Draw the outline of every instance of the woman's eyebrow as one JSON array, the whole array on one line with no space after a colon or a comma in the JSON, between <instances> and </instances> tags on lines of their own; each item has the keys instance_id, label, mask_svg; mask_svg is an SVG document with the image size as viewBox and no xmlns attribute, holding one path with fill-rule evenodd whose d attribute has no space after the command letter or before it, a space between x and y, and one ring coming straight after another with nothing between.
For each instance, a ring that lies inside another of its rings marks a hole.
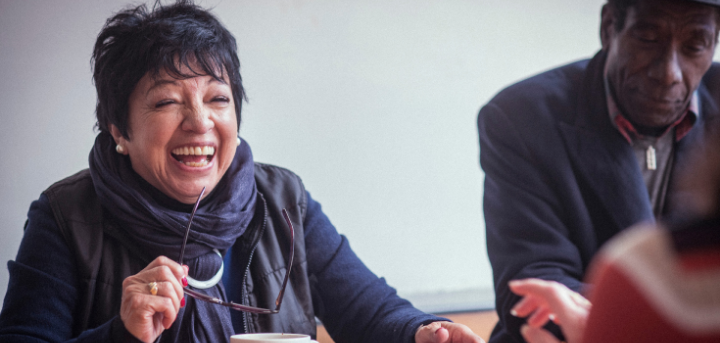
<instances>
[{"instance_id":1,"label":"woman's eyebrow","mask_svg":"<svg viewBox=\"0 0 720 343\"><path fill-rule=\"evenodd\" d=\"M177 85L177 84L176 80L164 79L155 79L152 86L148 88L146 92L146 96L154 89L163 85L168 84Z\"/></svg>"},{"instance_id":2,"label":"woman's eyebrow","mask_svg":"<svg viewBox=\"0 0 720 343\"><path fill-rule=\"evenodd\" d=\"M226 85L229 83L227 82L222 78L211 77L208 83L217 82L221 84Z\"/></svg>"}]
</instances>

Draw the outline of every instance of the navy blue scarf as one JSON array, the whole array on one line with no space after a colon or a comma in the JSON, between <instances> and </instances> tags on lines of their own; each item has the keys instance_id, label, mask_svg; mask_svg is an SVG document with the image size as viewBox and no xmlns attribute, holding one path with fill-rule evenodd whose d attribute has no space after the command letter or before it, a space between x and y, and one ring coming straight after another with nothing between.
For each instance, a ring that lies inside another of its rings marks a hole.
<instances>
[{"instance_id":1,"label":"navy blue scarf","mask_svg":"<svg viewBox=\"0 0 720 343\"><path fill-rule=\"evenodd\" d=\"M99 133L89 156L90 173L100 202L120 229L105 232L115 238L148 263L160 255L177 260L192 206L181 203L165 195L139 176L132 168L129 157L116 153L114 140L108 133ZM253 216L257 192L254 176L254 165L250 146L244 141L237 149L233 162L217 186L201 203L195 215L185 251L185 262L190 268L190 276L200 280L210 279L217 271L223 260L213 250L225 251L244 233ZM229 310L221 306L198 301L186 296L186 307L181 310L173 327L163 333L162 341L194 341L222 342L228 340L233 331ZM225 299L224 287L221 282L214 287L201 291L207 294Z\"/></svg>"}]
</instances>

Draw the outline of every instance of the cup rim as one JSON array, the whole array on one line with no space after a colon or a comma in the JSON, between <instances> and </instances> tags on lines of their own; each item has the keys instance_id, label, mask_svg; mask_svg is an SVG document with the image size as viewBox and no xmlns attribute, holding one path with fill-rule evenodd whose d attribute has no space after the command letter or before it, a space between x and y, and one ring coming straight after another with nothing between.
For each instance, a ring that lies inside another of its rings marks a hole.
<instances>
[{"instance_id":1,"label":"cup rim","mask_svg":"<svg viewBox=\"0 0 720 343\"><path fill-rule=\"evenodd\" d=\"M240 340L241 342L244 341L252 342L256 340L269 340L267 339L275 340L279 342L314 342L309 335L302 334L284 333L248 333L244 334L238 334L230 336L231 340L234 338Z\"/></svg>"}]
</instances>

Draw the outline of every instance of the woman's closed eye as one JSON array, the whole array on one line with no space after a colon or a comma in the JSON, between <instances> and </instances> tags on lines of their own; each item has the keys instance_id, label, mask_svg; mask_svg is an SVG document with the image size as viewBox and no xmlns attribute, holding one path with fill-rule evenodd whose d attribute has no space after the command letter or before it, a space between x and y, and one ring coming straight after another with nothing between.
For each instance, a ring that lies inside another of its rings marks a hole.
<instances>
[{"instance_id":1,"label":"woman's closed eye","mask_svg":"<svg viewBox=\"0 0 720 343\"><path fill-rule=\"evenodd\" d=\"M229 98L225 96L217 96L212 99L213 102L222 102L227 103L229 102Z\"/></svg>"},{"instance_id":2,"label":"woman's closed eye","mask_svg":"<svg viewBox=\"0 0 720 343\"><path fill-rule=\"evenodd\" d=\"M167 105L175 103L175 101L171 99L167 99L159 101L155 104L155 108L160 108Z\"/></svg>"}]
</instances>

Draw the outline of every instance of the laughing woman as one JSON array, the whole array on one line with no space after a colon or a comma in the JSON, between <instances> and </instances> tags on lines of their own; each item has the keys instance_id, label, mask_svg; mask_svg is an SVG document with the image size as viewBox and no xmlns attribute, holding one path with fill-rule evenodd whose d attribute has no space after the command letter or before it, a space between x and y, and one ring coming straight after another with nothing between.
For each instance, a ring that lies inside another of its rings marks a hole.
<instances>
[{"instance_id":1,"label":"laughing woman","mask_svg":"<svg viewBox=\"0 0 720 343\"><path fill-rule=\"evenodd\" d=\"M419 311L364 266L303 186L299 177L286 169L254 162L249 144L238 136L243 91L234 37L208 12L185 1L149 10L143 6L122 11L108 20L97 39L93 54L94 79L97 91L97 125L100 131L89 155L89 168L50 186L30 207L25 232L16 260L9 262L10 280L0 319L0 341L65 342L156 341L169 342L226 342L232 334L247 332L291 332L315 335L315 316L321 319L336 342L481 342L468 328ZM277 297L282 300L282 307L275 313Z\"/></svg>"}]
</instances>

